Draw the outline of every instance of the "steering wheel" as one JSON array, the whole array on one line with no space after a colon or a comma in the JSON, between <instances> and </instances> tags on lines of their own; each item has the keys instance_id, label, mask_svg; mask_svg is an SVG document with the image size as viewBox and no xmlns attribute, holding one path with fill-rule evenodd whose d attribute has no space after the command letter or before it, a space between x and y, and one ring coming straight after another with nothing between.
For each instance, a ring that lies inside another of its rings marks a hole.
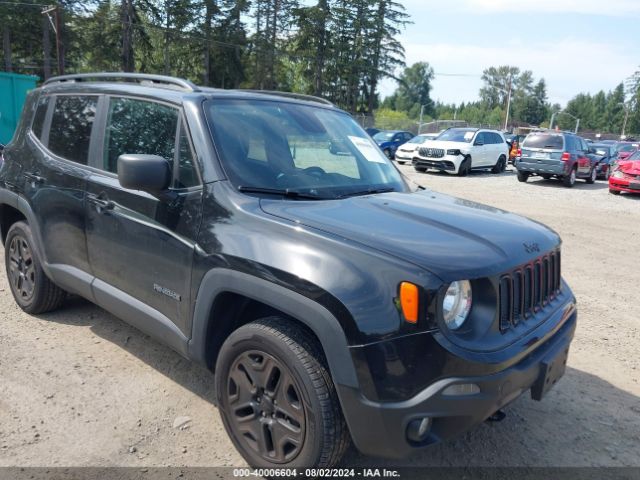
<instances>
[{"instance_id":1,"label":"steering wheel","mask_svg":"<svg viewBox=\"0 0 640 480\"><path fill-rule=\"evenodd\" d=\"M303 169L303 173L314 176L314 177L318 177L318 178L324 175L326 175L326 171L320 167L318 166L313 166Z\"/></svg>"}]
</instances>

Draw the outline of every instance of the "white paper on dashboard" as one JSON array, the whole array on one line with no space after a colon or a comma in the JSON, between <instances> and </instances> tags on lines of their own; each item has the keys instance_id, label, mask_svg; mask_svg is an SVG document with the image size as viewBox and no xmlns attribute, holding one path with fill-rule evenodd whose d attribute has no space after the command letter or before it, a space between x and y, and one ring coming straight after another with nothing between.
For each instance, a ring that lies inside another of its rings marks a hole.
<instances>
[{"instance_id":1,"label":"white paper on dashboard","mask_svg":"<svg viewBox=\"0 0 640 480\"><path fill-rule=\"evenodd\" d=\"M363 155L367 161L375 163L386 163L386 159L384 156L376 147L372 142L372 141L365 138L353 136L348 136L350 140L359 151Z\"/></svg>"}]
</instances>

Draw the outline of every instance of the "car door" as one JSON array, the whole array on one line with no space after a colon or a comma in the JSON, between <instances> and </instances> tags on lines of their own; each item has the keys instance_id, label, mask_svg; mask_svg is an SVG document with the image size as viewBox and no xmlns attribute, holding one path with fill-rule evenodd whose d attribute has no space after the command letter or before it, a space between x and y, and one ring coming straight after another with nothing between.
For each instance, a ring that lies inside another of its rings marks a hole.
<instances>
[{"instance_id":1,"label":"car door","mask_svg":"<svg viewBox=\"0 0 640 480\"><path fill-rule=\"evenodd\" d=\"M485 132L478 132L474 140L472 152L472 167L482 167L487 165L487 150L488 146L486 144L487 138Z\"/></svg>"},{"instance_id":2,"label":"car door","mask_svg":"<svg viewBox=\"0 0 640 480\"><path fill-rule=\"evenodd\" d=\"M591 170L592 161L589 155L589 149L587 143L582 138L578 137L574 137L576 141L577 146L579 155L578 158L578 174L585 177L589 175Z\"/></svg>"},{"instance_id":3,"label":"car door","mask_svg":"<svg viewBox=\"0 0 640 480\"><path fill-rule=\"evenodd\" d=\"M116 311L134 307L149 313L150 317L164 323L171 322L186 335L190 308L190 287L191 267L201 215L202 191L199 174L187 126L179 106L139 99L113 96L106 99L99 115L104 134L95 155L94 173L87 178L86 210L87 214L87 241L89 260L95 276L94 293L97 303ZM172 162L174 179L171 190L154 194L123 188L117 179L117 159L122 154L146 154L159 155Z\"/></svg>"},{"instance_id":4,"label":"car door","mask_svg":"<svg viewBox=\"0 0 640 480\"><path fill-rule=\"evenodd\" d=\"M99 95L60 94L51 96L45 95L39 99L31 131L26 141L30 152L28 160L23 164L23 177L22 194L35 216L33 224L40 241L48 271L55 281L68 290L86 296L90 296L90 268L86 243L84 200L86 181L92 170L88 167L90 145L95 134L94 127Z\"/></svg>"}]
</instances>

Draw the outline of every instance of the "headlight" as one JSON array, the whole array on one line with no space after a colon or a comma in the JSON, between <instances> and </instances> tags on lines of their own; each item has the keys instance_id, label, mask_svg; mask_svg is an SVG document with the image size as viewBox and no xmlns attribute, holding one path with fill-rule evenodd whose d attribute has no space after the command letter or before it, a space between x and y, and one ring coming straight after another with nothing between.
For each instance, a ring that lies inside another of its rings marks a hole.
<instances>
[{"instance_id":1,"label":"headlight","mask_svg":"<svg viewBox=\"0 0 640 480\"><path fill-rule=\"evenodd\" d=\"M617 170L613 172L611 176L615 178L624 178L624 175L622 171L618 170Z\"/></svg>"},{"instance_id":2,"label":"headlight","mask_svg":"<svg viewBox=\"0 0 640 480\"><path fill-rule=\"evenodd\" d=\"M472 302L472 291L470 282L466 280L452 282L445 294L442 305L444 320L448 328L452 330L457 330L463 325L467 318L471 308Z\"/></svg>"},{"instance_id":3,"label":"headlight","mask_svg":"<svg viewBox=\"0 0 640 480\"><path fill-rule=\"evenodd\" d=\"M460 150L458 149L450 149L445 153L448 155L456 156L461 154Z\"/></svg>"}]
</instances>

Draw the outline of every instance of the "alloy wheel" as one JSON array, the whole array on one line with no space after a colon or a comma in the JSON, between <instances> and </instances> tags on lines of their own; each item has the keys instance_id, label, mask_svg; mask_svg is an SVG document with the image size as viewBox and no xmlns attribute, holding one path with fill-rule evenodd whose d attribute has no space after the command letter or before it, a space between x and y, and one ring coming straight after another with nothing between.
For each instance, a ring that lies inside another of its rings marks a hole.
<instances>
[{"instance_id":1,"label":"alloy wheel","mask_svg":"<svg viewBox=\"0 0 640 480\"><path fill-rule=\"evenodd\" d=\"M306 416L300 389L290 370L274 357L264 352L254 350L241 353L233 364L229 372L226 395L228 404L229 419L232 427L237 433L237 437L258 455L272 463L286 463L296 458L302 449L306 431Z\"/></svg>"},{"instance_id":2,"label":"alloy wheel","mask_svg":"<svg viewBox=\"0 0 640 480\"><path fill-rule=\"evenodd\" d=\"M32 252L27 242L22 236L17 235L12 238L9 247L9 257L10 261L9 268L9 275L12 288L17 296L25 301L29 301L33 296L35 285L35 266Z\"/></svg>"}]
</instances>

